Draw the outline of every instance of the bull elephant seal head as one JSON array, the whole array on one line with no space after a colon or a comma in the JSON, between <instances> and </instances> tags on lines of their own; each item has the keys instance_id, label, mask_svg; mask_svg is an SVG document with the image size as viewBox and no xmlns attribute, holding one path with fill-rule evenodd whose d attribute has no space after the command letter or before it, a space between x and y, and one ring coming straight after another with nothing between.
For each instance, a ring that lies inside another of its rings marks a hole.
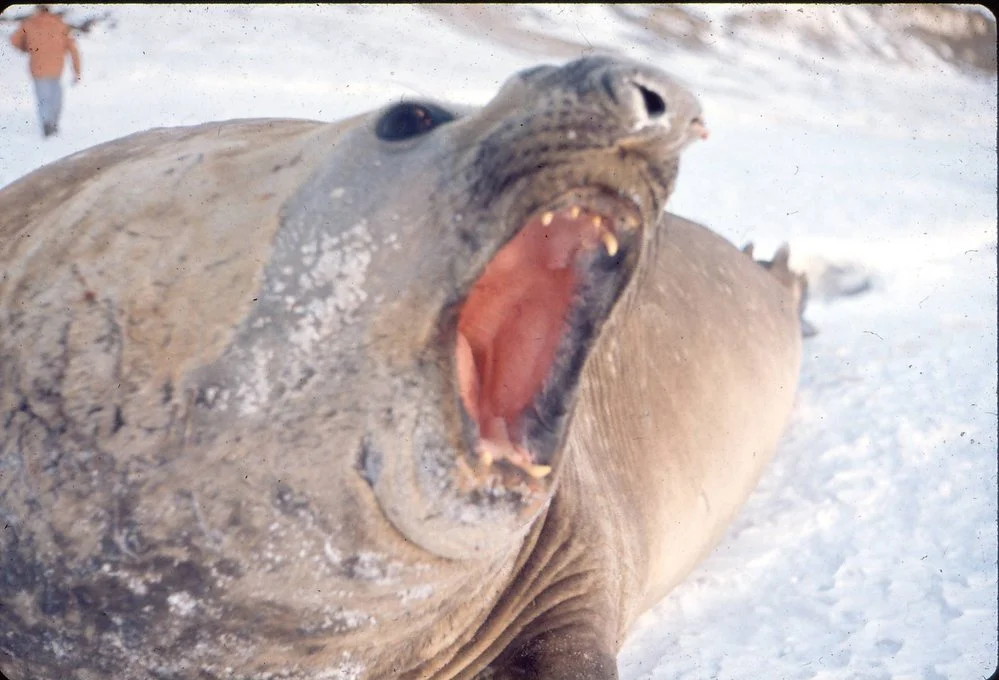
<instances>
[{"instance_id":1,"label":"bull elephant seal head","mask_svg":"<svg viewBox=\"0 0 999 680\"><path fill-rule=\"evenodd\" d=\"M326 221L361 223L373 243L394 239L395 247L372 252L363 286L365 299L352 314L352 323L341 331L337 357L324 348L314 353L312 371L344 377L343 366L357 366L361 376L350 378L349 399L364 411L365 428L357 443L358 463L388 519L411 541L442 556L459 557L506 548L547 500L559 476L559 452L572 416L577 381L592 344L630 282L676 178L679 154L690 141L705 134L698 104L687 90L656 70L614 60L590 58L560 68L540 67L513 77L486 108L470 114L428 103L403 102L372 116L341 143L331 161L286 208L286 223L319 230ZM283 262L275 262L263 299L273 292L276 306L287 293ZM316 304L327 292L296 291L300 305ZM339 191L354 197L348 212L329 196ZM299 277L301 260L289 263Z\"/></svg>"}]
</instances>

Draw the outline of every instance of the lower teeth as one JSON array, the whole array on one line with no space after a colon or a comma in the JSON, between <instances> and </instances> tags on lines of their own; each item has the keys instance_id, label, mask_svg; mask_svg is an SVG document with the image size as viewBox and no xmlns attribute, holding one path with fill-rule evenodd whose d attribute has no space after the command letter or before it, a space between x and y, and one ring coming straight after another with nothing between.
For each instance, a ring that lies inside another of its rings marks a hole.
<instances>
[{"instance_id":1,"label":"lower teeth","mask_svg":"<svg viewBox=\"0 0 999 680\"><path fill-rule=\"evenodd\" d=\"M478 450L480 466L486 469L491 468L495 460L504 460L521 470L533 478L540 479L547 476L551 473L552 467L545 465L540 465L533 463L530 453L508 441L499 441L482 439Z\"/></svg>"}]
</instances>

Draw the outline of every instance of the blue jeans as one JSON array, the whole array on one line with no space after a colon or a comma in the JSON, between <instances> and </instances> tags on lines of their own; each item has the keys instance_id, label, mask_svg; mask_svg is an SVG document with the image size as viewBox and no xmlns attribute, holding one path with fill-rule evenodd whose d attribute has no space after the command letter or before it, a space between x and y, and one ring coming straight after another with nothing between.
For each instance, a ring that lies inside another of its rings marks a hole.
<instances>
[{"instance_id":1,"label":"blue jeans","mask_svg":"<svg viewBox=\"0 0 999 680\"><path fill-rule=\"evenodd\" d=\"M47 131L54 131L57 127L61 111L62 101L62 88L59 78L42 78L34 80L38 106L38 111L43 127Z\"/></svg>"}]
</instances>

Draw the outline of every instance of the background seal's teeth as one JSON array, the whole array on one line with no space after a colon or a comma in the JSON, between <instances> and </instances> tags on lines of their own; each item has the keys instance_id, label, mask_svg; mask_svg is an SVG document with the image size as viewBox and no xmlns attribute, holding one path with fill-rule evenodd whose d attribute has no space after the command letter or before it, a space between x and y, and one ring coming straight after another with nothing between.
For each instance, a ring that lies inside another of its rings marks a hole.
<instances>
[{"instance_id":1,"label":"background seal's teeth","mask_svg":"<svg viewBox=\"0 0 999 680\"><path fill-rule=\"evenodd\" d=\"M581 207L573 205L570 209L570 215L572 219L576 219L580 216L581 212Z\"/></svg>"},{"instance_id":2,"label":"background seal's teeth","mask_svg":"<svg viewBox=\"0 0 999 680\"><path fill-rule=\"evenodd\" d=\"M638 219L633 216L629 215L625 217L623 224L628 231L636 230L640 223Z\"/></svg>"},{"instance_id":3,"label":"background seal's teeth","mask_svg":"<svg viewBox=\"0 0 999 680\"><path fill-rule=\"evenodd\" d=\"M542 214L541 222L543 226L549 226L552 222L554 218L554 212L549 211Z\"/></svg>"}]
</instances>

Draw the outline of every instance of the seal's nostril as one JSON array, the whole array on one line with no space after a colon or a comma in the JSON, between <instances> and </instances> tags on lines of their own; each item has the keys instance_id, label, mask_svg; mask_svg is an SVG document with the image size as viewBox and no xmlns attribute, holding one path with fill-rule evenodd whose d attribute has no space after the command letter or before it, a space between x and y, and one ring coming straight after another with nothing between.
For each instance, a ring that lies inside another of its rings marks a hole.
<instances>
[{"instance_id":1,"label":"seal's nostril","mask_svg":"<svg viewBox=\"0 0 999 680\"><path fill-rule=\"evenodd\" d=\"M646 111L651 118L655 118L663 115L666 111L666 104L662 97L656 92L641 85L636 84L642 95Z\"/></svg>"}]
</instances>

